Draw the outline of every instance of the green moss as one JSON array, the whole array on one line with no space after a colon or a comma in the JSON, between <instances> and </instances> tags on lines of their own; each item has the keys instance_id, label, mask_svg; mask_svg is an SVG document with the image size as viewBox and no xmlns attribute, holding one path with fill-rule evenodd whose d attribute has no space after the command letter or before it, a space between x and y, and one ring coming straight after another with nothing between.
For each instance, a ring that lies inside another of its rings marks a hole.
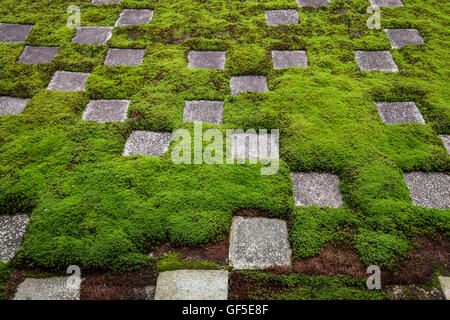
<instances>
[{"instance_id":1,"label":"green moss","mask_svg":"<svg viewBox=\"0 0 450 320\"><path fill-rule=\"evenodd\" d=\"M9 264L2 262L0 262L0 300L2 300L6 299L5 293L6 287L6 283L10 278L13 271L12 267L9 266Z\"/></svg>"},{"instance_id":2,"label":"green moss","mask_svg":"<svg viewBox=\"0 0 450 320\"><path fill-rule=\"evenodd\" d=\"M180 270L193 270L197 269L202 270L216 270L221 268L214 263L209 261L197 260L186 260L182 258L180 254L176 252L172 252L165 255L159 258L156 264L155 272L158 274L159 273L167 271Z\"/></svg>"}]
</instances>

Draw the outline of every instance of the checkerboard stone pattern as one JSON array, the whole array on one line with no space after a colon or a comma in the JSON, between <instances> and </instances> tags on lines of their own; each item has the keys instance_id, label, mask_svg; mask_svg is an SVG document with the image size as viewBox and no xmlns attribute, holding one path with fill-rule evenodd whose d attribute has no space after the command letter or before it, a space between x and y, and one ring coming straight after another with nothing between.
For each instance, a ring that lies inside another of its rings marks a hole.
<instances>
[{"instance_id":1,"label":"checkerboard stone pattern","mask_svg":"<svg viewBox=\"0 0 450 320\"><path fill-rule=\"evenodd\" d=\"M288 234L286 222L278 219L239 217L234 217L232 223L230 234L229 260L232 267L237 270L248 269L263 269L275 266L290 266L291 262L291 251L288 239Z\"/></svg>"},{"instance_id":2,"label":"checkerboard stone pattern","mask_svg":"<svg viewBox=\"0 0 450 320\"><path fill-rule=\"evenodd\" d=\"M72 40L73 43L78 43L98 45L105 45L112 35L113 27L82 27L77 30L75 37Z\"/></svg>"},{"instance_id":3,"label":"checkerboard stone pattern","mask_svg":"<svg viewBox=\"0 0 450 320\"><path fill-rule=\"evenodd\" d=\"M439 276L438 278L441 286L442 291L446 299L446 300L450 300L450 277Z\"/></svg>"},{"instance_id":4,"label":"checkerboard stone pattern","mask_svg":"<svg viewBox=\"0 0 450 320\"><path fill-rule=\"evenodd\" d=\"M188 66L190 68L216 69L222 70L225 69L226 53L222 51L190 51L188 58L189 61Z\"/></svg>"},{"instance_id":5,"label":"checkerboard stone pattern","mask_svg":"<svg viewBox=\"0 0 450 320\"><path fill-rule=\"evenodd\" d=\"M335 175L327 173L313 173L291 172L291 177L293 182L295 206L309 206L330 207L334 208L341 207L343 203L339 187L339 178Z\"/></svg>"},{"instance_id":6,"label":"checkerboard stone pattern","mask_svg":"<svg viewBox=\"0 0 450 320\"><path fill-rule=\"evenodd\" d=\"M116 23L116 26L123 26L140 25L148 23L152 20L153 16L153 10L141 9L124 9Z\"/></svg>"},{"instance_id":7,"label":"checkerboard stone pattern","mask_svg":"<svg viewBox=\"0 0 450 320\"><path fill-rule=\"evenodd\" d=\"M222 121L224 105L224 101L209 101L202 100L198 101L185 101L185 106L183 114L183 121L189 121L194 122L194 121L210 123L220 125Z\"/></svg>"},{"instance_id":8,"label":"checkerboard stone pattern","mask_svg":"<svg viewBox=\"0 0 450 320\"><path fill-rule=\"evenodd\" d=\"M107 65L113 66L117 65L138 66L142 64L145 52L145 49L127 49L109 48L104 64Z\"/></svg>"},{"instance_id":9,"label":"checkerboard stone pattern","mask_svg":"<svg viewBox=\"0 0 450 320\"><path fill-rule=\"evenodd\" d=\"M228 271L224 270L177 270L175 271L169 271L160 273L157 280L157 284L155 292L155 300L228 300Z\"/></svg>"},{"instance_id":10,"label":"checkerboard stone pattern","mask_svg":"<svg viewBox=\"0 0 450 320\"><path fill-rule=\"evenodd\" d=\"M75 72L61 71L57 71L54 75L47 89L57 91L84 91L87 79L90 74L88 73Z\"/></svg>"},{"instance_id":11,"label":"checkerboard stone pattern","mask_svg":"<svg viewBox=\"0 0 450 320\"><path fill-rule=\"evenodd\" d=\"M442 139L444 146L448 153L450 154L450 135L440 135L439 137Z\"/></svg>"},{"instance_id":12,"label":"checkerboard stone pattern","mask_svg":"<svg viewBox=\"0 0 450 320\"><path fill-rule=\"evenodd\" d=\"M330 0L297 0L297 3L299 7L303 7L310 6L317 7L326 5L330 5Z\"/></svg>"},{"instance_id":13,"label":"checkerboard stone pattern","mask_svg":"<svg viewBox=\"0 0 450 320\"><path fill-rule=\"evenodd\" d=\"M383 122L388 124L403 123L410 123L415 122L425 124L425 120L414 102L375 102L377 108Z\"/></svg>"},{"instance_id":14,"label":"checkerboard stone pattern","mask_svg":"<svg viewBox=\"0 0 450 320\"><path fill-rule=\"evenodd\" d=\"M17 288L16 293L13 300L80 300L80 288L72 288L66 284L69 277L51 277L49 278L44 278L40 279L28 278L23 281Z\"/></svg>"},{"instance_id":15,"label":"checkerboard stone pattern","mask_svg":"<svg viewBox=\"0 0 450 320\"><path fill-rule=\"evenodd\" d=\"M14 256L19 248L23 238L29 218L27 215L16 215L12 216L6 215L0 215L0 260L3 262L7 262L11 260Z\"/></svg>"},{"instance_id":16,"label":"checkerboard stone pattern","mask_svg":"<svg viewBox=\"0 0 450 320\"><path fill-rule=\"evenodd\" d=\"M403 47L407 45L416 44L423 44L424 40L416 29L384 29L385 32L388 38L391 43L391 47L398 49Z\"/></svg>"},{"instance_id":17,"label":"checkerboard stone pattern","mask_svg":"<svg viewBox=\"0 0 450 320\"><path fill-rule=\"evenodd\" d=\"M104 4L115 3L119 3L122 1L120 0L92 0L92 4Z\"/></svg>"},{"instance_id":18,"label":"checkerboard stone pattern","mask_svg":"<svg viewBox=\"0 0 450 320\"><path fill-rule=\"evenodd\" d=\"M279 69L293 67L308 67L308 59L306 51L272 51L272 56L274 69Z\"/></svg>"},{"instance_id":19,"label":"checkerboard stone pattern","mask_svg":"<svg viewBox=\"0 0 450 320\"><path fill-rule=\"evenodd\" d=\"M12 97L0 96L0 116L7 115L17 115L21 113L30 99L24 99L16 98Z\"/></svg>"},{"instance_id":20,"label":"checkerboard stone pattern","mask_svg":"<svg viewBox=\"0 0 450 320\"><path fill-rule=\"evenodd\" d=\"M276 135L267 132L266 134L260 133L250 133L246 132L242 133L236 132L232 134L232 159L253 159L274 158L279 159L279 142Z\"/></svg>"},{"instance_id":21,"label":"checkerboard stone pattern","mask_svg":"<svg viewBox=\"0 0 450 320\"><path fill-rule=\"evenodd\" d=\"M90 120L95 121L100 123L113 122L122 122L126 120L127 116L127 112L130 102L129 100L94 100L89 102L82 116L82 120Z\"/></svg>"},{"instance_id":22,"label":"checkerboard stone pattern","mask_svg":"<svg viewBox=\"0 0 450 320\"><path fill-rule=\"evenodd\" d=\"M34 26L33 25L15 24L4 23L0 23L0 44L1 42L10 43L23 43Z\"/></svg>"},{"instance_id":23,"label":"checkerboard stone pattern","mask_svg":"<svg viewBox=\"0 0 450 320\"><path fill-rule=\"evenodd\" d=\"M299 16L297 10L269 10L265 12L265 16L266 20L268 26L276 26L281 25L298 24L299 22Z\"/></svg>"},{"instance_id":24,"label":"checkerboard stone pattern","mask_svg":"<svg viewBox=\"0 0 450 320\"><path fill-rule=\"evenodd\" d=\"M419 206L429 208L446 209L450 209L450 175L444 173L416 172L404 173L404 180L409 189L413 204Z\"/></svg>"},{"instance_id":25,"label":"checkerboard stone pattern","mask_svg":"<svg viewBox=\"0 0 450 320\"><path fill-rule=\"evenodd\" d=\"M403 6L403 4L401 0L369 0L372 7L373 6L384 7L388 7Z\"/></svg>"},{"instance_id":26,"label":"checkerboard stone pattern","mask_svg":"<svg viewBox=\"0 0 450 320\"><path fill-rule=\"evenodd\" d=\"M59 50L59 47L53 47L31 46L25 46L24 50L18 60L19 63L32 64L39 64L48 63L52 62Z\"/></svg>"},{"instance_id":27,"label":"checkerboard stone pattern","mask_svg":"<svg viewBox=\"0 0 450 320\"><path fill-rule=\"evenodd\" d=\"M140 155L156 157L163 155L168 149L170 144L171 138L171 133L167 132L160 132L142 131L138 130L132 132L125 145L125 148L123 154L124 156L135 155Z\"/></svg>"},{"instance_id":28,"label":"checkerboard stone pattern","mask_svg":"<svg viewBox=\"0 0 450 320\"><path fill-rule=\"evenodd\" d=\"M265 76L234 76L236 77L231 77L230 84L231 91L232 95L236 95L242 92L252 91L253 92L265 92L269 91L267 81Z\"/></svg>"},{"instance_id":29,"label":"checkerboard stone pattern","mask_svg":"<svg viewBox=\"0 0 450 320\"><path fill-rule=\"evenodd\" d=\"M394 61L392 56L389 51L355 51L355 57L358 65L362 71L386 71L397 72L398 68Z\"/></svg>"}]
</instances>

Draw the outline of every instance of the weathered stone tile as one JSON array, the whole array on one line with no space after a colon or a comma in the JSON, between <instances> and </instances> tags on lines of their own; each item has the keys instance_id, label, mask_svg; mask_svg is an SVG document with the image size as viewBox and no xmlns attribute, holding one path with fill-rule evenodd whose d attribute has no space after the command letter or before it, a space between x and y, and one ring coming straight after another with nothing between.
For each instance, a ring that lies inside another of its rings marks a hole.
<instances>
[{"instance_id":1,"label":"weathered stone tile","mask_svg":"<svg viewBox=\"0 0 450 320\"><path fill-rule=\"evenodd\" d=\"M425 120L414 102L376 102L377 109L384 123L390 124L399 123L407 123L416 122L420 123L425 124Z\"/></svg>"},{"instance_id":2,"label":"weathered stone tile","mask_svg":"<svg viewBox=\"0 0 450 320\"><path fill-rule=\"evenodd\" d=\"M153 16L153 10L141 9L124 9L116 23L116 26L122 26L139 25L148 23L152 20Z\"/></svg>"},{"instance_id":3,"label":"weathered stone tile","mask_svg":"<svg viewBox=\"0 0 450 320\"><path fill-rule=\"evenodd\" d=\"M224 101L207 101L202 100L198 101L185 101L185 107L183 115L183 121L196 121L217 124L222 124L222 118L224 105Z\"/></svg>"},{"instance_id":4,"label":"weathered stone tile","mask_svg":"<svg viewBox=\"0 0 450 320\"><path fill-rule=\"evenodd\" d=\"M127 141L125 147L123 155L125 156L132 155L142 155L156 157L163 155L168 149L170 144L171 138L171 133L167 132L136 131L133 131Z\"/></svg>"},{"instance_id":5,"label":"weathered stone tile","mask_svg":"<svg viewBox=\"0 0 450 320\"><path fill-rule=\"evenodd\" d=\"M57 71L54 75L47 89L49 90L62 91L84 91L87 79L90 74L88 73L73 72L61 71Z\"/></svg>"},{"instance_id":6,"label":"weathered stone tile","mask_svg":"<svg viewBox=\"0 0 450 320\"><path fill-rule=\"evenodd\" d=\"M105 61L104 65L110 65L112 66L117 65L138 66L142 64L145 52L145 49L127 49L109 48Z\"/></svg>"},{"instance_id":7,"label":"weathered stone tile","mask_svg":"<svg viewBox=\"0 0 450 320\"><path fill-rule=\"evenodd\" d=\"M357 62L359 66L362 71L386 71L397 72L398 68L394 61L392 56L389 51L355 51L355 57Z\"/></svg>"},{"instance_id":8,"label":"weathered stone tile","mask_svg":"<svg viewBox=\"0 0 450 320\"><path fill-rule=\"evenodd\" d=\"M446 209L450 209L450 176L445 173L417 172L404 173L404 179L409 189L413 204L419 206L429 208Z\"/></svg>"},{"instance_id":9,"label":"weathered stone tile","mask_svg":"<svg viewBox=\"0 0 450 320\"><path fill-rule=\"evenodd\" d=\"M308 59L306 51L272 51L272 56L274 69L277 69L293 67L308 67Z\"/></svg>"},{"instance_id":10,"label":"weathered stone tile","mask_svg":"<svg viewBox=\"0 0 450 320\"><path fill-rule=\"evenodd\" d=\"M255 92L262 92L269 91L267 81L265 76L234 76L236 77L231 77L230 84L232 95L236 95L242 92L252 91Z\"/></svg>"},{"instance_id":11,"label":"weathered stone tile","mask_svg":"<svg viewBox=\"0 0 450 320\"><path fill-rule=\"evenodd\" d=\"M72 40L72 42L77 43L90 44L101 45L105 45L112 35L113 27L82 27L77 30L75 37Z\"/></svg>"},{"instance_id":12,"label":"weathered stone tile","mask_svg":"<svg viewBox=\"0 0 450 320\"><path fill-rule=\"evenodd\" d=\"M450 154L450 135L440 135L439 137L442 139L444 146L448 153Z\"/></svg>"},{"instance_id":13,"label":"weathered stone tile","mask_svg":"<svg viewBox=\"0 0 450 320\"><path fill-rule=\"evenodd\" d=\"M294 198L296 206L306 206L333 207L333 208L342 207L343 203L339 187L339 179L336 175L327 173L313 173L291 172L291 176L293 181L294 193Z\"/></svg>"},{"instance_id":14,"label":"weathered stone tile","mask_svg":"<svg viewBox=\"0 0 450 320\"><path fill-rule=\"evenodd\" d=\"M92 4L104 4L115 3L119 3L122 1L120 0L92 0Z\"/></svg>"},{"instance_id":15,"label":"weathered stone tile","mask_svg":"<svg viewBox=\"0 0 450 320\"><path fill-rule=\"evenodd\" d=\"M25 46L24 50L18 60L18 62L22 63L31 64L37 64L50 63L55 57L59 50L59 47L52 47L30 46Z\"/></svg>"},{"instance_id":16,"label":"weathered stone tile","mask_svg":"<svg viewBox=\"0 0 450 320\"><path fill-rule=\"evenodd\" d=\"M401 48L407 45L414 44L423 44L424 40L416 29L384 29L387 35L387 36L391 43L392 48Z\"/></svg>"},{"instance_id":17,"label":"weathered stone tile","mask_svg":"<svg viewBox=\"0 0 450 320\"><path fill-rule=\"evenodd\" d=\"M217 69L221 70L225 69L226 53L222 51L190 51L188 58L189 62L188 67L191 68Z\"/></svg>"},{"instance_id":18,"label":"weathered stone tile","mask_svg":"<svg viewBox=\"0 0 450 320\"><path fill-rule=\"evenodd\" d=\"M232 159L253 159L274 158L279 159L279 144L278 137L271 133L267 132L266 134L260 133L232 133Z\"/></svg>"},{"instance_id":19,"label":"weathered stone tile","mask_svg":"<svg viewBox=\"0 0 450 320\"><path fill-rule=\"evenodd\" d=\"M40 279L28 278L23 281L17 288L14 300L80 300L80 288L72 288L66 284L69 277L52 277L50 278L44 278Z\"/></svg>"},{"instance_id":20,"label":"weathered stone tile","mask_svg":"<svg viewBox=\"0 0 450 320\"><path fill-rule=\"evenodd\" d=\"M403 4L401 0L369 0L371 5L371 6L386 7L399 6L403 6Z\"/></svg>"},{"instance_id":21,"label":"weathered stone tile","mask_svg":"<svg viewBox=\"0 0 450 320\"><path fill-rule=\"evenodd\" d=\"M330 5L330 0L296 0L299 7L303 7L310 6L317 7L326 5Z\"/></svg>"},{"instance_id":22,"label":"weathered stone tile","mask_svg":"<svg viewBox=\"0 0 450 320\"><path fill-rule=\"evenodd\" d=\"M82 116L82 120L90 120L102 123L109 122L122 122L126 120L127 116L127 112L130 102L129 100L94 100L89 102Z\"/></svg>"},{"instance_id":23,"label":"weathered stone tile","mask_svg":"<svg viewBox=\"0 0 450 320\"><path fill-rule=\"evenodd\" d=\"M24 99L16 98L12 97L0 96L0 116L5 115L17 115L21 113L30 99Z\"/></svg>"},{"instance_id":24,"label":"weathered stone tile","mask_svg":"<svg viewBox=\"0 0 450 320\"><path fill-rule=\"evenodd\" d=\"M6 215L0 215L0 260L3 262L7 262L11 260L14 256L18 250L22 241L23 236L26 230L26 228L29 218L27 215L16 215L12 216Z\"/></svg>"},{"instance_id":25,"label":"weathered stone tile","mask_svg":"<svg viewBox=\"0 0 450 320\"><path fill-rule=\"evenodd\" d=\"M5 23L0 23L0 44L1 42L10 43L21 43L25 42L27 36L34 26L34 25L13 24Z\"/></svg>"},{"instance_id":26,"label":"weathered stone tile","mask_svg":"<svg viewBox=\"0 0 450 320\"><path fill-rule=\"evenodd\" d=\"M269 10L265 12L266 21L268 26L286 25L293 24L298 24L299 22L299 18L297 10Z\"/></svg>"}]
</instances>

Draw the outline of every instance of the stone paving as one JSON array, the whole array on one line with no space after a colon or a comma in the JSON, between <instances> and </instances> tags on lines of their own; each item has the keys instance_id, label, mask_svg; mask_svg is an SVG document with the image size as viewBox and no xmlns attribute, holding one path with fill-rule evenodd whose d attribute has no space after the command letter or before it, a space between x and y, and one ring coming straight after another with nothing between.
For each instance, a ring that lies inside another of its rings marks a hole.
<instances>
[{"instance_id":1,"label":"stone paving","mask_svg":"<svg viewBox=\"0 0 450 320\"><path fill-rule=\"evenodd\" d=\"M267 81L265 76L234 76L236 77L231 77L230 84L231 91L232 95L236 95L242 92L252 91L255 92L264 92L269 91Z\"/></svg>"},{"instance_id":2,"label":"stone paving","mask_svg":"<svg viewBox=\"0 0 450 320\"><path fill-rule=\"evenodd\" d=\"M355 57L358 65L362 71L386 71L397 72L398 68L394 61L392 56L389 51L355 51Z\"/></svg>"},{"instance_id":3,"label":"stone paving","mask_svg":"<svg viewBox=\"0 0 450 320\"><path fill-rule=\"evenodd\" d=\"M28 278L23 281L17 288L16 293L13 300L80 300L80 288L72 288L66 284L68 277L52 277L50 278L44 278L40 279Z\"/></svg>"},{"instance_id":4,"label":"stone paving","mask_svg":"<svg viewBox=\"0 0 450 320\"><path fill-rule=\"evenodd\" d=\"M221 124L223 115L224 103L223 101L208 101L202 100L200 101L185 101L185 106L183 114L183 121L189 121L194 122L194 121L210 123L215 124Z\"/></svg>"},{"instance_id":5,"label":"stone paving","mask_svg":"<svg viewBox=\"0 0 450 320\"><path fill-rule=\"evenodd\" d=\"M1 42L10 43L23 43L34 26L33 25L15 24L4 23L0 23L0 44Z\"/></svg>"},{"instance_id":6,"label":"stone paving","mask_svg":"<svg viewBox=\"0 0 450 320\"><path fill-rule=\"evenodd\" d=\"M279 69L293 67L308 67L308 59L306 51L272 51L272 56L274 69Z\"/></svg>"},{"instance_id":7,"label":"stone paving","mask_svg":"<svg viewBox=\"0 0 450 320\"><path fill-rule=\"evenodd\" d=\"M289 25L294 24L298 24L299 22L299 16L297 11L295 10L269 10L265 12L265 16L266 20L268 26Z\"/></svg>"},{"instance_id":8,"label":"stone paving","mask_svg":"<svg viewBox=\"0 0 450 320\"><path fill-rule=\"evenodd\" d=\"M109 48L104 64L111 66L119 65L134 66L138 66L142 64L144 58L145 50L143 49L127 49Z\"/></svg>"},{"instance_id":9,"label":"stone paving","mask_svg":"<svg viewBox=\"0 0 450 320\"><path fill-rule=\"evenodd\" d=\"M407 173L404 173L404 179L409 189L413 204L419 206L429 208L446 209L450 209L450 175L443 173L421 172L411 172Z\"/></svg>"},{"instance_id":10,"label":"stone paving","mask_svg":"<svg viewBox=\"0 0 450 320\"><path fill-rule=\"evenodd\" d=\"M450 154L450 135L439 135L439 136L442 140L445 148L448 153Z\"/></svg>"},{"instance_id":11,"label":"stone paving","mask_svg":"<svg viewBox=\"0 0 450 320\"><path fill-rule=\"evenodd\" d=\"M446 300L450 300L450 277L439 276L438 278L443 292L446 299Z\"/></svg>"},{"instance_id":12,"label":"stone paving","mask_svg":"<svg viewBox=\"0 0 450 320\"><path fill-rule=\"evenodd\" d=\"M123 154L124 156L135 155L142 155L147 156L158 157L162 155L167 152L170 144L171 138L171 133L164 132L138 131L133 131L130 136L126 142Z\"/></svg>"},{"instance_id":13,"label":"stone paving","mask_svg":"<svg viewBox=\"0 0 450 320\"><path fill-rule=\"evenodd\" d=\"M111 37L113 28L111 27L81 27L77 29L75 37L72 40L73 43L78 43L98 45L105 45Z\"/></svg>"},{"instance_id":14,"label":"stone paving","mask_svg":"<svg viewBox=\"0 0 450 320\"><path fill-rule=\"evenodd\" d=\"M296 0L297 3L299 7L313 6L314 7L325 6L330 5L330 0Z\"/></svg>"},{"instance_id":15,"label":"stone paving","mask_svg":"<svg viewBox=\"0 0 450 320\"><path fill-rule=\"evenodd\" d=\"M53 61L59 50L59 47L52 47L30 46L25 46L24 50L18 60L18 62L28 64L38 64L49 63Z\"/></svg>"},{"instance_id":16,"label":"stone paving","mask_svg":"<svg viewBox=\"0 0 450 320\"><path fill-rule=\"evenodd\" d=\"M343 203L339 187L339 178L335 175L327 173L313 173L291 172L291 176L293 183L295 206L309 206L330 207L334 208L341 207Z\"/></svg>"},{"instance_id":17,"label":"stone paving","mask_svg":"<svg viewBox=\"0 0 450 320\"><path fill-rule=\"evenodd\" d=\"M401 0L369 0L371 5L371 6L386 7L390 7L403 6L403 4Z\"/></svg>"},{"instance_id":18,"label":"stone paving","mask_svg":"<svg viewBox=\"0 0 450 320\"><path fill-rule=\"evenodd\" d=\"M254 159L275 158L279 158L279 142L276 137L277 136L268 132L267 134L259 133L232 133L232 159Z\"/></svg>"},{"instance_id":19,"label":"stone paving","mask_svg":"<svg viewBox=\"0 0 450 320\"><path fill-rule=\"evenodd\" d=\"M92 2L90 3L97 4L104 4L115 3L119 3L122 1L120 0L92 0Z\"/></svg>"},{"instance_id":20,"label":"stone paving","mask_svg":"<svg viewBox=\"0 0 450 320\"><path fill-rule=\"evenodd\" d=\"M21 113L30 99L23 99L10 97L0 96L0 116L7 115L17 115Z\"/></svg>"},{"instance_id":21,"label":"stone paving","mask_svg":"<svg viewBox=\"0 0 450 320\"><path fill-rule=\"evenodd\" d=\"M225 69L226 53L222 51L190 51L188 58L189 62L188 67L191 68L216 69L222 70Z\"/></svg>"},{"instance_id":22,"label":"stone paving","mask_svg":"<svg viewBox=\"0 0 450 320\"><path fill-rule=\"evenodd\" d=\"M127 113L130 102L129 100L94 100L89 102L82 116L82 120L90 120L95 121L100 123L111 122L121 122L125 121L127 117Z\"/></svg>"},{"instance_id":23,"label":"stone paving","mask_svg":"<svg viewBox=\"0 0 450 320\"><path fill-rule=\"evenodd\" d=\"M116 23L116 26L127 26L147 24L148 23L152 20L153 16L153 10L139 9L124 9Z\"/></svg>"},{"instance_id":24,"label":"stone paving","mask_svg":"<svg viewBox=\"0 0 450 320\"><path fill-rule=\"evenodd\" d=\"M425 124L425 120L414 102L375 102L376 105L383 122L388 124L403 123L408 123L415 122Z\"/></svg>"},{"instance_id":25,"label":"stone paving","mask_svg":"<svg viewBox=\"0 0 450 320\"><path fill-rule=\"evenodd\" d=\"M61 71L57 71L54 75L47 89L57 91L84 91L87 79L90 74L88 73L75 72Z\"/></svg>"},{"instance_id":26,"label":"stone paving","mask_svg":"<svg viewBox=\"0 0 450 320\"><path fill-rule=\"evenodd\" d=\"M387 36L391 43L391 47L397 49L401 48L407 45L416 44L423 44L424 40L416 29L384 29Z\"/></svg>"},{"instance_id":27,"label":"stone paving","mask_svg":"<svg viewBox=\"0 0 450 320\"><path fill-rule=\"evenodd\" d=\"M11 260L14 256L19 248L23 238L29 218L27 215L16 215L12 216L6 215L0 215L0 260L3 262L7 262Z\"/></svg>"}]
</instances>

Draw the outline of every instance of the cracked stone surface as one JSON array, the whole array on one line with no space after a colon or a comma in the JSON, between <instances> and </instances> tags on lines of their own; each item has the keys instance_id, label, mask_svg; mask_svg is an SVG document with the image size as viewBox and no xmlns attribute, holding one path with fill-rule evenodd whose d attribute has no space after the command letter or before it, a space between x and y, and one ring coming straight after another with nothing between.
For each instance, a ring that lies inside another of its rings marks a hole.
<instances>
[{"instance_id":1,"label":"cracked stone surface","mask_svg":"<svg viewBox=\"0 0 450 320\"><path fill-rule=\"evenodd\" d=\"M228 271L224 270L177 270L175 271L169 271L160 273L157 280L157 284L155 294L155 300L227 300L228 296Z\"/></svg>"},{"instance_id":2,"label":"cracked stone surface","mask_svg":"<svg viewBox=\"0 0 450 320\"><path fill-rule=\"evenodd\" d=\"M377 109L384 123L390 124L401 123L410 123L415 122L425 124L425 121L420 111L414 102L376 102Z\"/></svg>"},{"instance_id":3,"label":"cracked stone surface","mask_svg":"<svg viewBox=\"0 0 450 320\"><path fill-rule=\"evenodd\" d=\"M439 276L438 278L441 286L442 291L446 299L446 300L450 300L450 277Z\"/></svg>"},{"instance_id":4,"label":"cracked stone surface","mask_svg":"<svg viewBox=\"0 0 450 320\"><path fill-rule=\"evenodd\" d=\"M330 0L296 0L299 7L300 7L310 6L317 7L325 5L330 5Z\"/></svg>"},{"instance_id":5,"label":"cracked stone surface","mask_svg":"<svg viewBox=\"0 0 450 320\"><path fill-rule=\"evenodd\" d=\"M25 279L17 288L14 300L80 300L80 288L71 288L67 287L67 281L68 277L52 277L50 278L37 279L31 278Z\"/></svg>"},{"instance_id":6,"label":"cracked stone surface","mask_svg":"<svg viewBox=\"0 0 450 320\"><path fill-rule=\"evenodd\" d=\"M126 120L127 116L127 112L130 102L129 100L94 100L89 102L82 116L82 120L90 120L95 121L100 123L111 122L122 122Z\"/></svg>"},{"instance_id":7,"label":"cracked stone surface","mask_svg":"<svg viewBox=\"0 0 450 320\"><path fill-rule=\"evenodd\" d=\"M138 66L142 64L145 52L145 49L127 49L109 48L104 64L112 66L117 65Z\"/></svg>"},{"instance_id":8,"label":"cracked stone surface","mask_svg":"<svg viewBox=\"0 0 450 320\"><path fill-rule=\"evenodd\" d=\"M55 57L59 50L59 47L52 47L30 46L25 46L24 50L18 60L18 62L22 63L31 64L37 64L48 63L52 61Z\"/></svg>"},{"instance_id":9,"label":"cracked stone surface","mask_svg":"<svg viewBox=\"0 0 450 320\"><path fill-rule=\"evenodd\" d=\"M198 101L185 101L185 106L183 116L183 121L196 121L217 124L221 124L222 122L224 103L223 101L209 101L202 100Z\"/></svg>"},{"instance_id":10,"label":"cracked stone surface","mask_svg":"<svg viewBox=\"0 0 450 320\"><path fill-rule=\"evenodd\" d=\"M88 73L75 72L61 71L57 71L54 75L47 89L49 90L62 91L84 91L87 79L90 74Z\"/></svg>"},{"instance_id":11,"label":"cracked stone surface","mask_svg":"<svg viewBox=\"0 0 450 320\"><path fill-rule=\"evenodd\" d=\"M0 215L0 258L2 262L7 262L12 259L19 248L23 238L29 218L27 215L15 215L11 216L7 215Z\"/></svg>"},{"instance_id":12,"label":"cracked stone surface","mask_svg":"<svg viewBox=\"0 0 450 320\"><path fill-rule=\"evenodd\" d=\"M125 148L123 154L124 156L133 155L142 155L156 157L163 155L168 149L170 144L171 138L171 133L167 132L160 132L142 131L138 130L132 132L125 145Z\"/></svg>"},{"instance_id":13,"label":"cracked stone surface","mask_svg":"<svg viewBox=\"0 0 450 320\"><path fill-rule=\"evenodd\" d=\"M152 20L153 16L153 10L141 9L124 9L116 23L116 26L122 26L139 25L148 23Z\"/></svg>"},{"instance_id":14,"label":"cracked stone surface","mask_svg":"<svg viewBox=\"0 0 450 320\"><path fill-rule=\"evenodd\" d=\"M423 44L424 40L416 29L384 29L387 35L387 36L391 43L391 48L401 48L406 45L415 44Z\"/></svg>"},{"instance_id":15,"label":"cracked stone surface","mask_svg":"<svg viewBox=\"0 0 450 320\"><path fill-rule=\"evenodd\" d=\"M279 142L276 135L268 132L266 134L260 133L242 133L232 133L232 159L252 159L275 158L279 158Z\"/></svg>"},{"instance_id":16,"label":"cracked stone surface","mask_svg":"<svg viewBox=\"0 0 450 320\"><path fill-rule=\"evenodd\" d=\"M297 10L269 10L265 12L266 21L268 26L286 25L291 24L298 24L299 22L299 16Z\"/></svg>"},{"instance_id":17,"label":"cracked stone surface","mask_svg":"<svg viewBox=\"0 0 450 320\"><path fill-rule=\"evenodd\" d=\"M120 0L92 0L92 4L104 4L115 3L119 3L122 1Z\"/></svg>"},{"instance_id":18,"label":"cracked stone surface","mask_svg":"<svg viewBox=\"0 0 450 320\"><path fill-rule=\"evenodd\" d=\"M398 68L394 61L392 56L389 51L355 51L355 57L358 65L362 71L386 71L397 72Z\"/></svg>"},{"instance_id":19,"label":"cracked stone surface","mask_svg":"<svg viewBox=\"0 0 450 320\"><path fill-rule=\"evenodd\" d=\"M288 234L286 222L278 219L238 217L233 217L230 235L229 261L233 268L238 270L247 269L263 269L274 266L289 266L291 263L291 251L288 240Z\"/></svg>"},{"instance_id":20,"label":"cracked stone surface","mask_svg":"<svg viewBox=\"0 0 450 320\"><path fill-rule=\"evenodd\" d=\"M222 51L190 51L188 58L189 62L187 67L192 68L217 69L221 70L225 69L226 53Z\"/></svg>"},{"instance_id":21,"label":"cracked stone surface","mask_svg":"<svg viewBox=\"0 0 450 320\"><path fill-rule=\"evenodd\" d=\"M71 41L75 43L92 44L101 45L105 45L112 35L113 27L82 27L77 30L75 37Z\"/></svg>"},{"instance_id":22,"label":"cracked stone surface","mask_svg":"<svg viewBox=\"0 0 450 320\"><path fill-rule=\"evenodd\" d=\"M446 209L450 209L450 176L445 173L421 172L410 172L408 173L404 173L404 180L408 187L414 205L429 208Z\"/></svg>"},{"instance_id":23,"label":"cracked stone surface","mask_svg":"<svg viewBox=\"0 0 450 320\"><path fill-rule=\"evenodd\" d=\"M34 26L35 25L14 24L4 23L0 23L0 42L11 43L21 43L25 42L27 36Z\"/></svg>"},{"instance_id":24,"label":"cracked stone surface","mask_svg":"<svg viewBox=\"0 0 450 320\"><path fill-rule=\"evenodd\" d=\"M230 84L232 95L236 95L242 92L252 91L255 92L265 92L269 91L267 81L265 76L234 76L236 77L231 77Z\"/></svg>"},{"instance_id":25,"label":"cracked stone surface","mask_svg":"<svg viewBox=\"0 0 450 320\"><path fill-rule=\"evenodd\" d=\"M4 96L0 96L0 116L5 115L17 115L21 113L30 99L23 99L11 97Z\"/></svg>"},{"instance_id":26,"label":"cracked stone surface","mask_svg":"<svg viewBox=\"0 0 450 320\"><path fill-rule=\"evenodd\" d=\"M450 135L439 135L439 136L442 140L445 148L450 155Z\"/></svg>"},{"instance_id":27,"label":"cracked stone surface","mask_svg":"<svg viewBox=\"0 0 450 320\"><path fill-rule=\"evenodd\" d=\"M293 181L294 193L294 198L296 206L311 206L313 205L321 207L330 207L334 208L341 207L343 204L342 198L339 187L339 179L336 175L328 173L313 173L291 172L291 177Z\"/></svg>"},{"instance_id":28,"label":"cracked stone surface","mask_svg":"<svg viewBox=\"0 0 450 320\"><path fill-rule=\"evenodd\" d=\"M274 69L278 69L292 67L308 67L308 59L306 51L272 51L272 56Z\"/></svg>"},{"instance_id":29,"label":"cracked stone surface","mask_svg":"<svg viewBox=\"0 0 450 320\"><path fill-rule=\"evenodd\" d=\"M371 5L371 6L386 7L399 6L403 6L403 4L401 0L369 0Z\"/></svg>"}]
</instances>

